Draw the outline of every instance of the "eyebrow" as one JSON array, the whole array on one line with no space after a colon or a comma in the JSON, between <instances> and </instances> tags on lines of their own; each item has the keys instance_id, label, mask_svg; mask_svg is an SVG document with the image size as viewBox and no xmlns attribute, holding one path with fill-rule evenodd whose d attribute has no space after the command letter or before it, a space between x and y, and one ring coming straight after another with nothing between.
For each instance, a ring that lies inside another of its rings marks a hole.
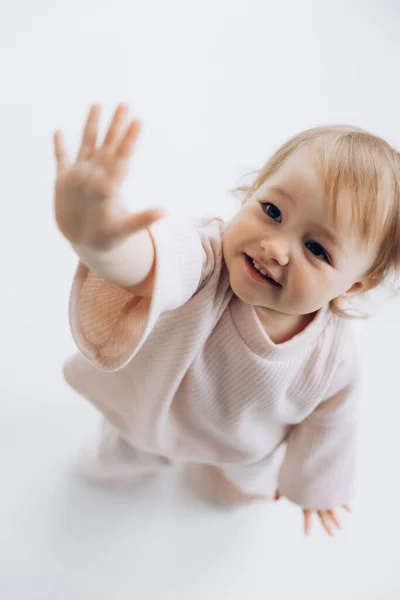
<instances>
[{"instance_id":1,"label":"eyebrow","mask_svg":"<svg viewBox=\"0 0 400 600\"><path fill-rule=\"evenodd\" d=\"M337 234L335 232L328 228L324 226L316 226L316 228L320 234L330 240L333 244L339 248L340 248L339 238Z\"/></svg>"},{"instance_id":2,"label":"eyebrow","mask_svg":"<svg viewBox=\"0 0 400 600\"><path fill-rule=\"evenodd\" d=\"M274 192L288 199L293 203L295 202L293 197L288 191L283 188L279 186L271 186L269 189Z\"/></svg>"}]
</instances>

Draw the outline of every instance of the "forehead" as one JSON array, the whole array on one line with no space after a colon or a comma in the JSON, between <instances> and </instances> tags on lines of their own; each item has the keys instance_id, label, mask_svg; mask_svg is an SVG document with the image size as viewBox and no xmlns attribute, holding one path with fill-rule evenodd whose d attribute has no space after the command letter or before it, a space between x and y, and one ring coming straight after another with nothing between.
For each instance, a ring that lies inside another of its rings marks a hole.
<instances>
[{"instance_id":1,"label":"forehead","mask_svg":"<svg viewBox=\"0 0 400 600\"><path fill-rule=\"evenodd\" d=\"M324 182L317 168L317 163L315 153L310 147L303 147L292 153L285 161L264 183L262 187L266 189L276 186L286 191L293 197L312 196L322 200L324 195Z\"/></svg>"},{"instance_id":2,"label":"forehead","mask_svg":"<svg viewBox=\"0 0 400 600\"><path fill-rule=\"evenodd\" d=\"M349 227L351 202L348 193L344 189L339 191L339 201L341 209L335 213L327 199L326 186L319 164L318 155L315 148L304 146L291 154L285 161L262 185L257 194L270 193L277 199L281 198L286 199L302 209L304 215L308 220L332 227L346 235L353 233Z\"/></svg>"}]
</instances>

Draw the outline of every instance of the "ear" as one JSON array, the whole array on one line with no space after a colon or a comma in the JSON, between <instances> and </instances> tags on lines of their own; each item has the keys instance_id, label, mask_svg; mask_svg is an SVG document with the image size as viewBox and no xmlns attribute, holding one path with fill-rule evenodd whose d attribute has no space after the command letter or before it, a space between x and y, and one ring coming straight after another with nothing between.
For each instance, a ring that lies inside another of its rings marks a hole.
<instances>
[{"instance_id":1,"label":"ear","mask_svg":"<svg viewBox=\"0 0 400 600\"><path fill-rule=\"evenodd\" d=\"M379 282L377 278L373 277L367 277L362 280L354 283L343 295L343 297L348 298L365 292L373 289L377 286Z\"/></svg>"}]
</instances>

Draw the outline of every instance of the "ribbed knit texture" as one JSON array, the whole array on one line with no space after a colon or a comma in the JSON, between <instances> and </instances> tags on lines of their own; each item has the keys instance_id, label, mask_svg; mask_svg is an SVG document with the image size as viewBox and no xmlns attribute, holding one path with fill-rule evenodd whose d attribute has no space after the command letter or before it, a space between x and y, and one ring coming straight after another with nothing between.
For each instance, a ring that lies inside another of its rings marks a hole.
<instances>
[{"instance_id":1,"label":"ribbed knit texture","mask_svg":"<svg viewBox=\"0 0 400 600\"><path fill-rule=\"evenodd\" d=\"M223 224L218 218L196 223L184 219L164 218L151 227L156 249L156 276L153 299L138 299L113 284L104 281L82 264L78 266L71 294L70 319L73 336L81 352L65 365L65 376L70 385L94 404L130 444L139 451L163 457L220 466L226 477L244 493L273 497L277 485L282 495L305 508L329 508L350 501L354 472L357 420L354 387L357 375L354 342L347 322L333 315L326 309L321 310L304 331L285 343L274 344L263 329L253 307L240 301L232 292L222 254L221 236Z\"/></svg>"}]
</instances>

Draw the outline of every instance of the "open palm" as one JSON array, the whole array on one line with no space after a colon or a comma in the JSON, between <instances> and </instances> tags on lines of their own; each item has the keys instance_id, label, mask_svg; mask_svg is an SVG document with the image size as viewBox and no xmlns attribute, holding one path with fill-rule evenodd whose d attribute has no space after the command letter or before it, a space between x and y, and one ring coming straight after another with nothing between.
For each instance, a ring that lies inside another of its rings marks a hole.
<instances>
[{"instance_id":1,"label":"open palm","mask_svg":"<svg viewBox=\"0 0 400 600\"><path fill-rule=\"evenodd\" d=\"M162 212L157 209L150 210L135 214L130 214L120 198L120 188L127 174L129 160L133 152L134 145L140 130L140 125L137 120L131 121L128 126L124 125L128 110L126 105L122 104L117 107L103 142L99 147L97 143L100 108L97 104L91 107L85 126L79 151L75 163L70 160L65 149L61 132L57 131L54 135L54 150L57 166L57 178L55 188L55 215L57 224L63 235L73 243L80 244L96 249L108 249L118 243L131 234L147 227L162 216Z\"/></svg>"}]
</instances>

